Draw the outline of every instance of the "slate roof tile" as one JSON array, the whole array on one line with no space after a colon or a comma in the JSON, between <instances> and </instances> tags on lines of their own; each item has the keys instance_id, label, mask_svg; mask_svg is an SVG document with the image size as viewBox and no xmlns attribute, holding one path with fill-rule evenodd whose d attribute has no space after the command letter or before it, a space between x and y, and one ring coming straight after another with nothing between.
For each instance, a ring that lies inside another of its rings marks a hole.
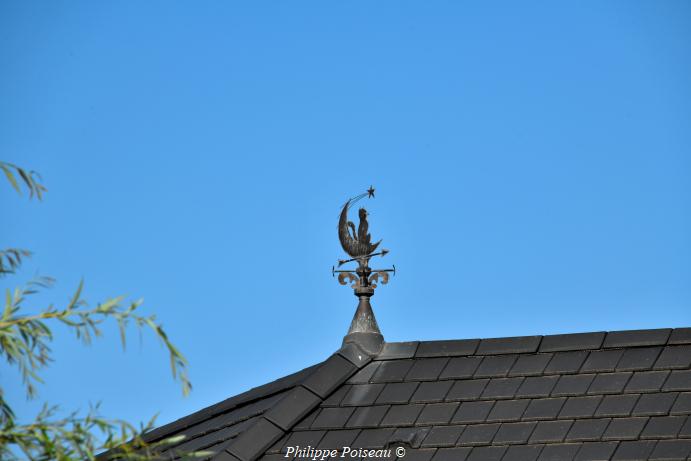
<instances>
[{"instance_id":1,"label":"slate roof tile","mask_svg":"<svg viewBox=\"0 0 691 461\"><path fill-rule=\"evenodd\" d=\"M433 461L465 461L470 453L472 448L462 447L457 447L455 448L442 448L438 450L432 460Z\"/></svg>"},{"instance_id":2,"label":"slate roof tile","mask_svg":"<svg viewBox=\"0 0 691 461\"><path fill-rule=\"evenodd\" d=\"M580 333L553 335L543 337L540 347L540 352L572 351L577 350L600 349L605 336L605 332L594 332L592 333Z\"/></svg>"},{"instance_id":3,"label":"slate roof tile","mask_svg":"<svg viewBox=\"0 0 691 461\"><path fill-rule=\"evenodd\" d=\"M670 372L667 370L662 371L657 371L635 372L626 387L625 392L654 392L659 391L666 380Z\"/></svg>"},{"instance_id":4,"label":"slate roof tile","mask_svg":"<svg viewBox=\"0 0 691 461\"><path fill-rule=\"evenodd\" d=\"M573 423L573 420L561 420L557 421L539 421L530 438L530 443L551 443L562 442L565 438L569 430Z\"/></svg>"},{"instance_id":5,"label":"slate roof tile","mask_svg":"<svg viewBox=\"0 0 691 461\"><path fill-rule=\"evenodd\" d=\"M411 399L412 402L439 402L443 401L454 383L448 379L447 381L422 382L416 390Z\"/></svg>"},{"instance_id":6,"label":"slate roof tile","mask_svg":"<svg viewBox=\"0 0 691 461\"><path fill-rule=\"evenodd\" d=\"M578 443L570 443L568 444L562 444L546 445L541 452L538 461L569 461L573 460L576 454L581 447L582 444Z\"/></svg>"},{"instance_id":7,"label":"slate roof tile","mask_svg":"<svg viewBox=\"0 0 691 461\"><path fill-rule=\"evenodd\" d=\"M684 391L691 390L691 370L679 371L675 370L671 372L662 389L664 391Z\"/></svg>"},{"instance_id":8,"label":"slate roof tile","mask_svg":"<svg viewBox=\"0 0 691 461\"><path fill-rule=\"evenodd\" d=\"M445 447L453 447L466 426L464 425L452 425L450 426L441 426L433 427L422 444L422 446Z\"/></svg>"},{"instance_id":9,"label":"slate roof tile","mask_svg":"<svg viewBox=\"0 0 691 461\"><path fill-rule=\"evenodd\" d=\"M673 330L667 343L671 345L676 344L691 344L691 328L678 328Z\"/></svg>"},{"instance_id":10,"label":"slate roof tile","mask_svg":"<svg viewBox=\"0 0 691 461\"><path fill-rule=\"evenodd\" d=\"M625 350L623 355L616 367L616 371L631 371L651 369L662 351L662 347L648 347L644 348L634 348Z\"/></svg>"},{"instance_id":11,"label":"slate roof tile","mask_svg":"<svg viewBox=\"0 0 691 461\"><path fill-rule=\"evenodd\" d=\"M623 354L623 350L618 350L604 350L592 351L588 356L580 371L584 373L601 372L614 371Z\"/></svg>"},{"instance_id":12,"label":"slate roof tile","mask_svg":"<svg viewBox=\"0 0 691 461\"><path fill-rule=\"evenodd\" d=\"M552 358L554 354L540 354L520 355L513 366L508 375L509 376L526 376L541 375L547 365Z\"/></svg>"},{"instance_id":13,"label":"slate roof tile","mask_svg":"<svg viewBox=\"0 0 691 461\"><path fill-rule=\"evenodd\" d=\"M265 451L279 439L284 435L283 431L278 427L264 418L260 418L254 425L250 427L233 441L233 443L226 449L229 453L243 461L252 461L263 455Z\"/></svg>"},{"instance_id":14,"label":"slate roof tile","mask_svg":"<svg viewBox=\"0 0 691 461\"><path fill-rule=\"evenodd\" d=\"M371 379L371 382L401 382L412 366L414 362L413 360L393 360L382 362L377 370Z\"/></svg>"},{"instance_id":15,"label":"slate roof tile","mask_svg":"<svg viewBox=\"0 0 691 461\"><path fill-rule=\"evenodd\" d=\"M348 420L352 415L355 409L351 408L335 407L337 408L325 408L321 409L314 422L312 423L311 428L316 429L343 428Z\"/></svg>"},{"instance_id":16,"label":"slate roof tile","mask_svg":"<svg viewBox=\"0 0 691 461\"><path fill-rule=\"evenodd\" d=\"M541 376L539 377L526 377L516 393L516 397L548 397L559 379L559 376Z\"/></svg>"},{"instance_id":17,"label":"slate roof tile","mask_svg":"<svg viewBox=\"0 0 691 461\"><path fill-rule=\"evenodd\" d=\"M548 364L544 371L545 374L565 374L578 372L588 356L588 351L575 351L573 352L561 352L555 353L553 357Z\"/></svg>"},{"instance_id":18,"label":"slate roof tile","mask_svg":"<svg viewBox=\"0 0 691 461\"><path fill-rule=\"evenodd\" d=\"M626 384L627 384L633 373L631 372L619 372L617 373L600 373L595 378L588 389L587 394L614 394L622 392Z\"/></svg>"},{"instance_id":19,"label":"slate roof tile","mask_svg":"<svg viewBox=\"0 0 691 461\"><path fill-rule=\"evenodd\" d=\"M680 346L671 346L665 347L654 365L654 369L681 369L691 367L691 345L684 345Z\"/></svg>"},{"instance_id":20,"label":"slate roof tile","mask_svg":"<svg viewBox=\"0 0 691 461\"><path fill-rule=\"evenodd\" d=\"M678 394L676 393L661 393L657 394L645 394L641 395L632 413L633 416L656 415L664 415L668 414Z\"/></svg>"},{"instance_id":21,"label":"slate roof tile","mask_svg":"<svg viewBox=\"0 0 691 461\"><path fill-rule=\"evenodd\" d=\"M537 445L513 445L509 447L503 459L503 460L508 461L536 461L544 445Z\"/></svg>"},{"instance_id":22,"label":"slate roof tile","mask_svg":"<svg viewBox=\"0 0 691 461\"><path fill-rule=\"evenodd\" d=\"M537 423L538 422L520 422L518 423L506 423L501 425L493 441L494 444L519 444L527 442Z\"/></svg>"},{"instance_id":23,"label":"slate roof tile","mask_svg":"<svg viewBox=\"0 0 691 461\"><path fill-rule=\"evenodd\" d=\"M392 405L380 424L383 426L412 426L415 422L425 405L417 404L410 404L408 405Z\"/></svg>"},{"instance_id":24,"label":"slate roof tile","mask_svg":"<svg viewBox=\"0 0 691 461\"><path fill-rule=\"evenodd\" d=\"M336 354L330 357L311 375L304 381L302 385L323 399L324 399L350 376L354 374L357 369L351 362Z\"/></svg>"},{"instance_id":25,"label":"slate roof tile","mask_svg":"<svg viewBox=\"0 0 691 461\"><path fill-rule=\"evenodd\" d=\"M691 417L689 417L684 424L681 429L679 435L680 438L691 438Z\"/></svg>"},{"instance_id":26,"label":"slate roof tile","mask_svg":"<svg viewBox=\"0 0 691 461\"><path fill-rule=\"evenodd\" d=\"M502 338L482 339L475 354L480 355L514 354L521 353L529 353L536 352L542 338L541 336L525 336L523 337L512 337Z\"/></svg>"},{"instance_id":27,"label":"slate roof tile","mask_svg":"<svg viewBox=\"0 0 691 461\"><path fill-rule=\"evenodd\" d=\"M302 430L309 429L316 418L317 414L318 416L318 412L319 411L315 410L309 414L295 425L293 428L295 430Z\"/></svg>"},{"instance_id":28,"label":"slate roof tile","mask_svg":"<svg viewBox=\"0 0 691 461\"><path fill-rule=\"evenodd\" d=\"M448 358L441 357L437 358L424 358L415 360L411 369L406 376L406 381L432 381L437 379L449 360Z\"/></svg>"},{"instance_id":29,"label":"slate roof tile","mask_svg":"<svg viewBox=\"0 0 691 461\"><path fill-rule=\"evenodd\" d=\"M496 402L487 418L487 422L503 422L516 421L520 420L529 403L529 399L522 399L518 400L501 400Z\"/></svg>"},{"instance_id":30,"label":"slate roof tile","mask_svg":"<svg viewBox=\"0 0 691 461\"><path fill-rule=\"evenodd\" d=\"M408 403L418 386L418 383L412 382L403 382L401 383L388 383L380 393L376 401L377 404L384 404L388 403L392 404L397 403Z\"/></svg>"},{"instance_id":31,"label":"slate roof tile","mask_svg":"<svg viewBox=\"0 0 691 461\"><path fill-rule=\"evenodd\" d=\"M411 342L400 342L384 343L382 349L376 357L376 360L386 360L406 358L410 358L414 357L419 344L416 340Z\"/></svg>"},{"instance_id":32,"label":"slate roof tile","mask_svg":"<svg viewBox=\"0 0 691 461\"><path fill-rule=\"evenodd\" d=\"M497 356L485 356L476 371L474 377L478 378L491 377L502 377L506 376L516 360L517 356L515 355L501 355Z\"/></svg>"},{"instance_id":33,"label":"slate roof tile","mask_svg":"<svg viewBox=\"0 0 691 461\"><path fill-rule=\"evenodd\" d=\"M398 459L408 461L430 461L436 452L436 449L414 449L412 450L407 450L405 456L405 457Z\"/></svg>"},{"instance_id":34,"label":"slate roof tile","mask_svg":"<svg viewBox=\"0 0 691 461\"><path fill-rule=\"evenodd\" d=\"M364 448L371 448L375 449L380 448L384 448L390 438L394 432L394 428L377 428L375 429L363 429L353 443L352 442L353 447Z\"/></svg>"},{"instance_id":35,"label":"slate roof tile","mask_svg":"<svg viewBox=\"0 0 691 461\"><path fill-rule=\"evenodd\" d=\"M598 461L609 460L617 447L617 442L589 442L583 444L575 457L574 461Z\"/></svg>"},{"instance_id":36,"label":"slate roof tile","mask_svg":"<svg viewBox=\"0 0 691 461\"><path fill-rule=\"evenodd\" d=\"M633 461L648 460L651 453L656 443L655 441L622 441L619 445L612 459L620 461Z\"/></svg>"},{"instance_id":37,"label":"slate roof tile","mask_svg":"<svg viewBox=\"0 0 691 461\"><path fill-rule=\"evenodd\" d=\"M414 448L420 448L423 440L424 440L431 429L431 427L404 427L400 428L397 428L394 433L390 438L387 444L387 447L401 446L406 446Z\"/></svg>"},{"instance_id":38,"label":"slate roof tile","mask_svg":"<svg viewBox=\"0 0 691 461\"><path fill-rule=\"evenodd\" d=\"M612 417L616 416L620 417L630 415L639 397L639 394L626 394L622 395L609 395L604 397L597 409L595 413L595 417L604 417L608 416Z\"/></svg>"},{"instance_id":39,"label":"slate roof tile","mask_svg":"<svg viewBox=\"0 0 691 461\"><path fill-rule=\"evenodd\" d=\"M357 384L351 386L347 393L341 401L339 405L346 406L361 406L374 404L378 397L385 387L385 384Z\"/></svg>"},{"instance_id":40,"label":"slate roof tile","mask_svg":"<svg viewBox=\"0 0 691 461\"><path fill-rule=\"evenodd\" d=\"M352 384L361 384L368 383L382 362L371 362L357 372L346 381L347 383Z\"/></svg>"},{"instance_id":41,"label":"slate roof tile","mask_svg":"<svg viewBox=\"0 0 691 461\"><path fill-rule=\"evenodd\" d=\"M575 420L565 440L568 442L585 441L596 441L600 440L610 422L610 418L603 418L599 419L591 419Z\"/></svg>"},{"instance_id":42,"label":"slate roof tile","mask_svg":"<svg viewBox=\"0 0 691 461\"><path fill-rule=\"evenodd\" d=\"M265 417L273 423L285 431L289 430L293 426L306 415L310 411L321 403L321 399L315 394L301 386L297 386L286 395L283 399L267 412L265 413Z\"/></svg>"},{"instance_id":43,"label":"slate roof tile","mask_svg":"<svg viewBox=\"0 0 691 461\"><path fill-rule=\"evenodd\" d=\"M415 423L418 425L430 425L445 424L449 422L456 411L459 405L458 403L434 403L426 405Z\"/></svg>"},{"instance_id":44,"label":"slate roof tile","mask_svg":"<svg viewBox=\"0 0 691 461\"><path fill-rule=\"evenodd\" d=\"M455 379L468 378L472 377L482 360L480 357L455 357L450 359L445 368L440 375L440 379L444 379L455 378Z\"/></svg>"},{"instance_id":45,"label":"slate roof tile","mask_svg":"<svg viewBox=\"0 0 691 461\"><path fill-rule=\"evenodd\" d=\"M310 431L298 431L290 433L288 438L286 442L284 442L281 448L281 452L285 452L285 448L288 446L317 446L318 444L326 433L326 431L322 430Z\"/></svg>"},{"instance_id":46,"label":"slate roof tile","mask_svg":"<svg viewBox=\"0 0 691 461\"><path fill-rule=\"evenodd\" d=\"M691 454L691 441L685 440L664 440L657 443L650 457L650 461L660 461L664 460L666 461L675 460L673 461L686 460Z\"/></svg>"},{"instance_id":47,"label":"slate roof tile","mask_svg":"<svg viewBox=\"0 0 691 461\"><path fill-rule=\"evenodd\" d=\"M490 443L499 428L500 424L478 424L476 425L468 425L457 442L458 445L485 445Z\"/></svg>"},{"instance_id":48,"label":"slate roof tile","mask_svg":"<svg viewBox=\"0 0 691 461\"><path fill-rule=\"evenodd\" d=\"M474 400L478 399L489 382L489 379L476 379L474 380L462 380L454 382L452 387L446 397L446 401L467 400Z\"/></svg>"},{"instance_id":49,"label":"slate roof tile","mask_svg":"<svg viewBox=\"0 0 691 461\"><path fill-rule=\"evenodd\" d=\"M523 420L542 420L555 419L564 405L567 399L565 398L550 398L546 399L535 399L531 401L523 416Z\"/></svg>"},{"instance_id":50,"label":"slate roof tile","mask_svg":"<svg viewBox=\"0 0 691 461\"><path fill-rule=\"evenodd\" d=\"M637 439L650 418L644 417L634 417L630 418L613 418L602 437L605 440L630 440Z\"/></svg>"},{"instance_id":51,"label":"slate roof tile","mask_svg":"<svg viewBox=\"0 0 691 461\"><path fill-rule=\"evenodd\" d=\"M352 386L348 384L344 384L335 391L326 399L322 402L320 406L324 407L331 406L338 406L341 402Z\"/></svg>"},{"instance_id":52,"label":"slate roof tile","mask_svg":"<svg viewBox=\"0 0 691 461\"><path fill-rule=\"evenodd\" d=\"M567 401L564 405L559 415L559 418L585 418L592 417L602 398L601 396L591 396L587 397L569 397Z\"/></svg>"},{"instance_id":53,"label":"slate roof tile","mask_svg":"<svg viewBox=\"0 0 691 461\"><path fill-rule=\"evenodd\" d=\"M640 346L665 345L671 333L671 329L651 329L647 330L636 330L609 332L602 347L607 348L636 347Z\"/></svg>"},{"instance_id":54,"label":"slate roof tile","mask_svg":"<svg viewBox=\"0 0 691 461\"><path fill-rule=\"evenodd\" d=\"M502 458L507 448L508 447L502 446L489 446L485 447L477 447L473 448L467 461L500 461Z\"/></svg>"},{"instance_id":55,"label":"slate roof tile","mask_svg":"<svg viewBox=\"0 0 691 461\"><path fill-rule=\"evenodd\" d=\"M660 417L651 417L640 436L643 439L663 439L676 437L686 420L686 416L664 416Z\"/></svg>"},{"instance_id":56,"label":"slate roof tile","mask_svg":"<svg viewBox=\"0 0 691 461\"><path fill-rule=\"evenodd\" d=\"M377 427L389 409L391 407L387 405L379 405L375 406L357 407L354 412L346 423L346 427L355 428Z\"/></svg>"},{"instance_id":57,"label":"slate roof tile","mask_svg":"<svg viewBox=\"0 0 691 461\"><path fill-rule=\"evenodd\" d=\"M577 375L567 375L561 376L555 387L553 388L551 396L555 396L585 395L592 382L596 375L594 374L581 374Z\"/></svg>"},{"instance_id":58,"label":"slate roof tile","mask_svg":"<svg viewBox=\"0 0 691 461\"><path fill-rule=\"evenodd\" d=\"M687 392L679 394L670 412L672 414L691 414L691 392Z\"/></svg>"},{"instance_id":59,"label":"slate roof tile","mask_svg":"<svg viewBox=\"0 0 691 461\"><path fill-rule=\"evenodd\" d=\"M492 378L485 388L482 394L482 398L513 398L525 378L520 377L514 378Z\"/></svg>"},{"instance_id":60,"label":"slate roof tile","mask_svg":"<svg viewBox=\"0 0 691 461\"><path fill-rule=\"evenodd\" d=\"M372 357L355 344L349 343L340 348L337 352L339 355L348 360L355 365L358 369L363 367L372 360Z\"/></svg>"},{"instance_id":61,"label":"slate roof tile","mask_svg":"<svg viewBox=\"0 0 691 461\"><path fill-rule=\"evenodd\" d=\"M416 353L416 357L438 357L461 356L471 355L475 352L480 341L477 339L469 339L467 340L454 340L432 341L424 342L420 343Z\"/></svg>"},{"instance_id":62,"label":"slate roof tile","mask_svg":"<svg viewBox=\"0 0 691 461\"><path fill-rule=\"evenodd\" d=\"M470 402L463 402L458 409L451 421L454 423L476 423L485 421L495 402L493 401L472 401Z\"/></svg>"},{"instance_id":63,"label":"slate roof tile","mask_svg":"<svg viewBox=\"0 0 691 461\"><path fill-rule=\"evenodd\" d=\"M328 431L326 434L317 445L317 448L330 449L340 449L345 446L350 446L358 435L360 431L357 429L351 429L349 430L336 430Z\"/></svg>"}]
</instances>

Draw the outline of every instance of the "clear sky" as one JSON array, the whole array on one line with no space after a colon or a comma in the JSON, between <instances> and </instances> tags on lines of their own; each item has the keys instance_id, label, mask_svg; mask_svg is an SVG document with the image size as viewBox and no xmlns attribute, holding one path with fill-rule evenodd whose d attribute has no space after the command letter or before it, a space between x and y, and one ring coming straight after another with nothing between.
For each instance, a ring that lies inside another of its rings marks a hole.
<instances>
[{"instance_id":1,"label":"clear sky","mask_svg":"<svg viewBox=\"0 0 691 461\"><path fill-rule=\"evenodd\" d=\"M330 275L331 265L343 255L335 233L340 204L373 184L378 196L368 202L371 235L392 252L375 264L399 268L389 285L378 289L372 304L387 341L474 338L607 330L691 326L691 3L684 1L594 1L569 2L389 1L365 2L181 2L3 1L0 6L0 158L40 171L49 190L43 203L17 196L6 183L0 191L2 212L1 245L31 248L36 254L17 275L0 280L3 289L28 281L36 273L55 276L59 284L38 301L64 305L83 276L91 303L121 294L146 300L142 311L156 314L189 360L194 392L185 400L170 377L164 349L148 334L139 346L134 330L127 351L120 349L115 329L87 349L57 326L54 364L46 371L39 402L24 404L17 372L1 365L1 383L26 419L44 399L71 410L102 400L104 414L140 422L160 411L160 424L322 360L338 348L355 309L356 298Z\"/></svg>"}]
</instances>

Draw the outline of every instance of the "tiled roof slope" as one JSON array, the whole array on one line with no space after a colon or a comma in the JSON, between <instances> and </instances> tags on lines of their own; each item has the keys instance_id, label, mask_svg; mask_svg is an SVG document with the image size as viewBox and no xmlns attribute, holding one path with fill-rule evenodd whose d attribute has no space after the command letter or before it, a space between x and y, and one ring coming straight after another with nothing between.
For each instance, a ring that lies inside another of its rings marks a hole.
<instances>
[{"instance_id":1,"label":"tiled roof slope","mask_svg":"<svg viewBox=\"0 0 691 461\"><path fill-rule=\"evenodd\" d=\"M468 340L389 343L373 358L351 343L277 393L235 407L228 415L265 401L247 422L230 425L233 435L212 446L215 461L283 461L286 446L326 448L381 448L402 445L408 449L404 461L483 461L688 460L691 452L691 328L683 328ZM196 426L216 425L225 418L216 421L198 416ZM180 428L161 432L159 436L176 434Z\"/></svg>"}]
</instances>

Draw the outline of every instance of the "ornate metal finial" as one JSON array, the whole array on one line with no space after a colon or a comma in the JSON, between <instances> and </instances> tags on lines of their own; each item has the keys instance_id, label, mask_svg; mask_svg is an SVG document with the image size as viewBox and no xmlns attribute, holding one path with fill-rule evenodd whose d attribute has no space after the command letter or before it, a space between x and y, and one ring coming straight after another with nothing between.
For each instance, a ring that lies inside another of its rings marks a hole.
<instances>
[{"instance_id":1,"label":"ornate metal finial","mask_svg":"<svg viewBox=\"0 0 691 461\"><path fill-rule=\"evenodd\" d=\"M371 236L369 232L368 213L365 208L359 208L359 224L356 232L355 224L348 220L348 213L349 207L364 197L374 198L375 189L371 186L366 192L350 199L344 205L340 215L338 227L339 240L343 249L351 258L338 261L338 267L351 262L357 262L358 266L355 270L338 270L332 266L332 275L338 274L338 282L343 285L350 283L355 295L359 298L359 304L347 335L344 338L343 344L353 342L357 343L369 352L377 353L383 343L383 339L370 304L370 299L378 283L387 284L389 280L389 273L395 273L395 265L390 269L380 269L372 270L369 266L369 260L374 256L385 256L389 250L382 249L376 252L381 240L371 244Z\"/></svg>"}]
</instances>

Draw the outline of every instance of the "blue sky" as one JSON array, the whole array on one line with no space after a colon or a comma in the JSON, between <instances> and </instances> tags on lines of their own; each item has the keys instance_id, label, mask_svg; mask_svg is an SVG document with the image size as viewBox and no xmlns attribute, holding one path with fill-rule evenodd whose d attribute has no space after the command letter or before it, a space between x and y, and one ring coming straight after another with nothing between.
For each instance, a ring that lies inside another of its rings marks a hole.
<instances>
[{"instance_id":1,"label":"blue sky","mask_svg":"<svg viewBox=\"0 0 691 461\"><path fill-rule=\"evenodd\" d=\"M45 373L39 401L25 403L15 370L0 366L3 386L23 417L29 418L44 399L71 411L102 400L104 414L140 422L158 411L161 424L319 361L338 348L357 304L352 292L331 277L330 266L343 255L335 233L340 204L374 184L378 195L367 203L371 231L392 253L375 263L399 268L389 285L378 289L372 304L387 341L490 337L691 325L691 4L682 1L498 2L6 2L0 3L0 158L40 171L49 190L41 204L18 196L6 185L0 196L3 214L2 245L31 248L36 254L20 273L1 281L3 289L28 281L35 273L55 276L59 283L32 306L64 305L83 276L91 303L121 294L146 300L142 311L156 314L189 360L194 392L184 400L169 374L165 352L149 334L138 344L135 330L124 353L113 328L88 349L57 326L53 365Z\"/></svg>"}]
</instances>

